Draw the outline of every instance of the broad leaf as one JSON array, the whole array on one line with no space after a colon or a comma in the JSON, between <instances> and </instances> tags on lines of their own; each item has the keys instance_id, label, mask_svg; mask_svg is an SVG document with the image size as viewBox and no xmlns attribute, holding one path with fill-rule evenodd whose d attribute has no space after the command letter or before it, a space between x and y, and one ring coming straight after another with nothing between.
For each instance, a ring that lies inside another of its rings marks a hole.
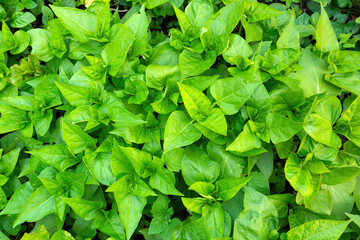
<instances>
[{"instance_id":1,"label":"broad leaf","mask_svg":"<svg viewBox=\"0 0 360 240\"><path fill-rule=\"evenodd\" d=\"M325 52L330 52L331 50L335 50L339 49L339 46L335 32L332 26L327 13L326 12L323 6L321 4L321 13L317 23L315 35L316 42L316 46L320 51Z\"/></svg>"},{"instance_id":2,"label":"broad leaf","mask_svg":"<svg viewBox=\"0 0 360 240\"><path fill-rule=\"evenodd\" d=\"M164 139L164 148L165 152L170 150L176 148L184 146L189 145L198 140L202 136L201 132L196 129L191 121L188 120L185 114L181 111L174 111L169 117L165 128Z\"/></svg>"},{"instance_id":3,"label":"broad leaf","mask_svg":"<svg viewBox=\"0 0 360 240\"><path fill-rule=\"evenodd\" d=\"M91 12L78 9L63 7L57 7L53 5L51 7L55 14L59 19L61 23L78 41L83 42L90 40L90 37L93 35L96 28L96 15Z\"/></svg>"},{"instance_id":4,"label":"broad leaf","mask_svg":"<svg viewBox=\"0 0 360 240\"><path fill-rule=\"evenodd\" d=\"M295 228L291 229L290 231L280 237L282 240L295 239L303 240L312 238L321 240L322 239L338 239L341 235L347 226L351 222L349 221L324 220L316 220L304 224Z\"/></svg>"},{"instance_id":5,"label":"broad leaf","mask_svg":"<svg viewBox=\"0 0 360 240\"><path fill-rule=\"evenodd\" d=\"M244 205L244 209L239 215L236 219L234 223L234 239L268 239L272 237L273 232L276 228L278 223L278 214L275 207L268 198L264 195L249 187L246 187L245 190Z\"/></svg>"}]
</instances>

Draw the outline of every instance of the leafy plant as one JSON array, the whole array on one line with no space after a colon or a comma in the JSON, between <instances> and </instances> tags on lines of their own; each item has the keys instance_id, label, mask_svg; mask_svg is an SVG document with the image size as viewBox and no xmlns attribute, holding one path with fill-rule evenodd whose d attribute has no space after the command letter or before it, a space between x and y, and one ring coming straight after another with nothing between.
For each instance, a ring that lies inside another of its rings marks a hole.
<instances>
[{"instance_id":1,"label":"leafy plant","mask_svg":"<svg viewBox=\"0 0 360 240\"><path fill-rule=\"evenodd\" d=\"M356 239L360 233L360 96L360 52L357 44L359 25L351 12L352 1L290 1L268 4L251 0L134 0L130 1L0 0L0 18L2 22L0 47L0 239L95 239L235 239Z\"/></svg>"}]
</instances>

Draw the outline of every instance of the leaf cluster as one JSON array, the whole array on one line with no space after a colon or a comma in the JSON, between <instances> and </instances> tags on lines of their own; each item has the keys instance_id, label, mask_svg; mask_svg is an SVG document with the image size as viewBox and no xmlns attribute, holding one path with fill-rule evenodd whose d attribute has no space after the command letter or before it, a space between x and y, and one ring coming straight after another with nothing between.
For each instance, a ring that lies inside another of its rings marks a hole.
<instances>
[{"instance_id":1,"label":"leaf cluster","mask_svg":"<svg viewBox=\"0 0 360 240\"><path fill-rule=\"evenodd\" d=\"M299 0L268 4L252 0L134 0L130 1L0 0L1 39L0 50L0 239L9 239L13 236L26 240L95 239L119 240L128 239L180 239L184 240L231 239L237 240L272 239L356 239L360 234L360 84L359 21L351 16L352 1L309 1L304 13Z\"/></svg>"}]
</instances>

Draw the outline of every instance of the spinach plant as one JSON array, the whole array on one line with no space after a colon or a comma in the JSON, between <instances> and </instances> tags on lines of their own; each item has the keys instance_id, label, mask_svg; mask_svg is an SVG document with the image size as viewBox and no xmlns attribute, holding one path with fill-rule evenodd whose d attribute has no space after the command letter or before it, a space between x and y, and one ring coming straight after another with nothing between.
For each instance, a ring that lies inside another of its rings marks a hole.
<instances>
[{"instance_id":1,"label":"spinach plant","mask_svg":"<svg viewBox=\"0 0 360 240\"><path fill-rule=\"evenodd\" d=\"M271 239L293 240L318 239L357 239L360 233L360 56L358 41L359 21L352 14L352 1L282 1L278 3L265 3L254 0L144 0L123 1L25 0L0 0L1 39L0 47L0 239L37 239L41 240L102 239L114 240L145 239L181 239L185 240L230 239L238 240Z\"/></svg>"}]
</instances>

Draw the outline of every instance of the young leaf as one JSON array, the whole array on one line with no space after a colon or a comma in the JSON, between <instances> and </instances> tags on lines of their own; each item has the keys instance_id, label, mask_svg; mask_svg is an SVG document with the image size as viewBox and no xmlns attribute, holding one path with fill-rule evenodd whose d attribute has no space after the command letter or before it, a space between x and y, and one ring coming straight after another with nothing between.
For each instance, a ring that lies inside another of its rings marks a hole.
<instances>
[{"instance_id":1,"label":"young leaf","mask_svg":"<svg viewBox=\"0 0 360 240\"><path fill-rule=\"evenodd\" d=\"M199 194L204 197L208 197L211 196L211 195L215 189L215 185L209 182L199 181L194 183L189 187L189 190L191 190L195 191Z\"/></svg>"},{"instance_id":2,"label":"young leaf","mask_svg":"<svg viewBox=\"0 0 360 240\"><path fill-rule=\"evenodd\" d=\"M17 44L16 45L16 40L14 36L6 23L3 20L2 25L2 43L1 50L3 51L7 51L16 48Z\"/></svg>"},{"instance_id":3,"label":"young leaf","mask_svg":"<svg viewBox=\"0 0 360 240\"><path fill-rule=\"evenodd\" d=\"M161 168L156 171L156 173L151 176L149 182L150 186L158 190L162 193L164 194L171 195L183 196L183 194L176 189L175 186L175 179L174 174L170 171Z\"/></svg>"},{"instance_id":4,"label":"young leaf","mask_svg":"<svg viewBox=\"0 0 360 240\"><path fill-rule=\"evenodd\" d=\"M173 209L168 207L170 201L166 195L160 194L157 198L153 205L152 204L151 212L153 216L153 218L150 224L149 229L149 234L155 234L160 233L166 230L169 224L169 222L170 218L173 213Z\"/></svg>"},{"instance_id":5,"label":"young leaf","mask_svg":"<svg viewBox=\"0 0 360 240\"><path fill-rule=\"evenodd\" d=\"M266 120L266 127L269 131L272 142L275 144L282 142L284 142L290 139L297 133L302 129L302 124L297 122L295 122L287 118L280 114L275 113L271 113L267 115Z\"/></svg>"},{"instance_id":6,"label":"young leaf","mask_svg":"<svg viewBox=\"0 0 360 240\"><path fill-rule=\"evenodd\" d=\"M296 27L295 20L293 17L288 24L284 29L276 43L277 44L277 48L291 48L296 50L300 49L300 36L298 31Z\"/></svg>"},{"instance_id":7,"label":"young leaf","mask_svg":"<svg viewBox=\"0 0 360 240\"><path fill-rule=\"evenodd\" d=\"M99 13L98 13L96 26L94 34L94 36L100 40L102 40L102 38L105 38L106 41L109 37L110 25L111 17L109 5L109 4L108 0L105 5Z\"/></svg>"},{"instance_id":8,"label":"young leaf","mask_svg":"<svg viewBox=\"0 0 360 240\"><path fill-rule=\"evenodd\" d=\"M173 84L179 81L181 78L180 72L178 64L174 65L159 65L151 64L147 66L146 71L146 85L151 88L153 88L157 90L161 90L167 85Z\"/></svg>"},{"instance_id":9,"label":"young leaf","mask_svg":"<svg viewBox=\"0 0 360 240\"><path fill-rule=\"evenodd\" d=\"M357 97L348 108L342 113L341 118L337 121L336 132L337 132L344 135L345 136L351 141L358 146L360 146L360 134L357 127L358 127L360 122L356 116L358 115L360 107L359 102L360 104L360 97Z\"/></svg>"},{"instance_id":10,"label":"young leaf","mask_svg":"<svg viewBox=\"0 0 360 240\"><path fill-rule=\"evenodd\" d=\"M323 6L322 4L321 6L321 13L317 23L315 35L316 42L316 46L320 51L325 52L330 52L331 50L335 50L339 49L339 45L335 32L329 19L328 15Z\"/></svg>"},{"instance_id":11,"label":"young leaf","mask_svg":"<svg viewBox=\"0 0 360 240\"><path fill-rule=\"evenodd\" d=\"M193 212L201 214L202 212L202 208L206 205L207 201L205 198L187 198L183 197L182 200L183 203L186 208Z\"/></svg>"},{"instance_id":12,"label":"young leaf","mask_svg":"<svg viewBox=\"0 0 360 240\"><path fill-rule=\"evenodd\" d=\"M144 120L140 119L130 112L124 107L114 106L109 106L107 110L107 114L110 119L116 123L114 124L117 128L128 127L139 125L146 123Z\"/></svg>"},{"instance_id":13,"label":"young leaf","mask_svg":"<svg viewBox=\"0 0 360 240\"><path fill-rule=\"evenodd\" d=\"M232 78L227 78L221 79L212 84L210 88L210 91L213 97L216 99L217 103L225 114L232 115L238 112L240 109L248 99L255 89L260 83L254 81L244 82L243 79L236 77Z\"/></svg>"},{"instance_id":14,"label":"young leaf","mask_svg":"<svg viewBox=\"0 0 360 240\"><path fill-rule=\"evenodd\" d=\"M202 116L206 116L210 110L211 106L210 100L199 90L193 87L178 83L179 88L187 111L192 118L195 119L201 118Z\"/></svg>"},{"instance_id":15,"label":"young leaf","mask_svg":"<svg viewBox=\"0 0 360 240\"><path fill-rule=\"evenodd\" d=\"M18 109L7 106L0 106L0 111L1 115L0 122L0 132L1 134L10 132L24 128L29 121L26 112Z\"/></svg>"},{"instance_id":16,"label":"young leaf","mask_svg":"<svg viewBox=\"0 0 360 240\"><path fill-rule=\"evenodd\" d=\"M129 240L133 234L141 218L143 209L145 207L146 203L146 198L137 196L130 193L127 193L119 192L114 194L115 198L115 199L119 209L120 217L125 228L126 235L126 239Z\"/></svg>"},{"instance_id":17,"label":"young leaf","mask_svg":"<svg viewBox=\"0 0 360 240\"><path fill-rule=\"evenodd\" d=\"M121 221L121 219L117 212L113 209L108 212L102 211L97 211L97 213L94 219L93 226L94 227L99 229L100 231L117 239L125 239L125 236L124 227Z\"/></svg>"},{"instance_id":18,"label":"young leaf","mask_svg":"<svg viewBox=\"0 0 360 240\"><path fill-rule=\"evenodd\" d=\"M86 148L85 153L83 160L90 172L93 174L97 181L107 186L109 186L115 182L115 177L112 173L110 167L111 163L110 165L111 154L108 152L102 153L104 152L97 153L93 150Z\"/></svg>"},{"instance_id":19,"label":"young leaf","mask_svg":"<svg viewBox=\"0 0 360 240\"><path fill-rule=\"evenodd\" d=\"M59 24L52 24L51 31L52 29L51 33L50 46L56 57L61 58L66 53L67 49L67 47L63 38L61 25Z\"/></svg>"},{"instance_id":20,"label":"young leaf","mask_svg":"<svg viewBox=\"0 0 360 240\"><path fill-rule=\"evenodd\" d=\"M181 10L175 6L174 7L174 11L179 22L180 27L183 33L187 36L191 38L195 38L198 37L199 33L195 27L190 21L187 15ZM190 13L189 15L191 15Z\"/></svg>"},{"instance_id":21,"label":"young leaf","mask_svg":"<svg viewBox=\"0 0 360 240\"><path fill-rule=\"evenodd\" d=\"M130 30L133 34L136 40L134 41L132 49L130 53L130 56L137 56L147 51L148 50L147 33L148 27L148 23L144 8L145 7L142 7L139 14L135 14L130 17L125 23L124 25L130 29Z\"/></svg>"},{"instance_id":22,"label":"young leaf","mask_svg":"<svg viewBox=\"0 0 360 240\"><path fill-rule=\"evenodd\" d=\"M62 131L64 138L65 141L68 146L72 151L75 155L85 150L85 148L95 148L96 140L91 137L87 134L78 126L74 124L72 124L66 120L63 119L62 124Z\"/></svg>"},{"instance_id":23,"label":"young leaf","mask_svg":"<svg viewBox=\"0 0 360 240\"><path fill-rule=\"evenodd\" d=\"M152 196L156 196L156 193L144 182L138 177L130 174L127 174L118 180L109 187L106 191L109 192L128 192L133 194L137 196L143 197Z\"/></svg>"},{"instance_id":24,"label":"young leaf","mask_svg":"<svg viewBox=\"0 0 360 240\"><path fill-rule=\"evenodd\" d=\"M132 39L127 39L129 40L119 40L113 41L107 44L104 49L101 55L105 63L109 68L108 73L114 77L117 73L120 67L123 63L126 57L127 52L128 52L133 41Z\"/></svg>"},{"instance_id":25,"label":"young leaf","mask_svg":"<svg viewBox=\"0 0 360 240\"><path fill-rule=\"evenodd\" d=\"M20 150L20 148L17 148L3 155L0 159L0 173L4 175L5 176L9 176L13 171L18 161Z\"/></svg>"},{"instance_id":26,"label":"young leaf","mask_svg":"<svg viewBox=\"0 0 360 240\"><path fill-rule=\"evenodd\" d=\"M164 151L166 152L176 148L184 146L189 145L198 140L202 136L201 132L196 129L191 121L188 120L185 114L181 111L173 111L169 117L165 128L164 139Z\"/></svg>"},{"instance_id":27,"label":"young leaf","mask_svg":"<svg viewBox=\"0 0 360 240\"><path fill-rule=\"evenodd\" d=\"M83 87L65 84L59 82L55 82L56 85L60 91L66 99L70 104L76 107L79 107L83 105L90 105L90 89L86 87Z\"/></svg>"},{"instance_id":28,"label":"young leaf","mask_svg":"<svg viewBox=\"0 0 360 240\"><path fill-rule=\"evenodd\" d=\"M214 36L217 37L223 34L224 35L229 35L234 29L239 22L243 14L244 8L244 2L246 1L241 0L237 0L230 4L229 4L222 8L210 18L206 24L206 25Z\"/></svg>"},{"instance_id":29,"label":"young leaf","mask_svg":"<svg viewBox=\"0 0 360 240\"><path fill-rule=\"evenodd\" d=\"M128 160L133 166L135 170L141 177L145 178L151 175L148 168L150 164L151 164L153 160L152 156L148 153L135 148L127 147L120 147L120 148L122 152L121 154L127 158Z\"/></svg>"},{"instance_id":30,"label":"young leaf","mask_svg":"<svg viewBox=\"0 0 360 240\"><path fill-rule=\"evenodd\" d=\"M30 43L30 37L29 33L26 32L22 30L20 30L16 32L15 31L14 36L16 43L17 46L9 51L11 52L9 53L14 54L19 54L25 51L29 45Z\"/></svg>"},{"instance_id":31,"label":"young leaf","mask_svg":"<svg viewBox=\"0 0 360 240\"><path fill-rule=\"evenodd\" d=\"M234 197L237 193L251 178L251 177L247 178L227 178L220 180L219 179L216 183L217 192L216 193L218 199L221 200L226 201Z\"/></svg>"},{"instance_id":32,"label":"young leaf","mask_svg":"<svg viewBox=\"0 0 360 240\"><path fill-rule=\"evenodd\" d=\"M35 87L34 92L34 98L43 102L45 106L50 107L56 106L61 104L61 98L60 93L55 84L51 81L49 77L45 76L44 76L39 84Z\"/></svg>"},{"instance_id":33,"label":"young leaf","mask_svg":"<svg viewBox=\"0 0 360 240\"><path fill-rule=\"evenodd\" d=\"M227 151L246 152L251 150L256 149L261 147L261 140L253 133L251 131L249 124L246 124L243 130L237 137L226 149Z\"/></svg>"},{"instance_id":34,"label":"young leaf","mask_svg":"<svg viewBox=\"0 0 360 240\"><path fill-rule=\"evenodd\" d=\"M249 22L255 22L274 17L278 16L282 14L282 12L266 4L257 2L253 2L249 8L250 9L247 9L246 13L248 16Z\"/></svg>"},{"instance_id":35,"label":"young leaf","mask_svg":"<svg viewBox=\"0 0 360 240\"><path fill-rule=\"evenodd\" d=\"M279 48L281 49L270 50L270 49L266 52L264 60L261 66L264 70L270 74L275 75L286 69L292 63L298 58L298 52L295 50L291 48Z\"/></svg>"},{"instance_id":36,"label":"young leaf","mask_svg":"<svg viewBox=\"0 0 360 240\"><path fill-rule=\"evenodd\" d=\"M329 97L315 102L312 108L305 118L303 127L306 132L315 140L328 146L333 147L339 148L341 145L341 140L333 130L332 127L333 125L339 117L341 112L341 105L339 100L335 97Z\"/></svg>"},{"instance_id":37,"label":"young leaf","mask_svg":"<svg viewBox=\"0 0 360 240\"><path fill-rule=\"evenodd\" d=\"M230 59L235 58L246 58L250 57L253 53L253 49L250 46L241 36L233 34L231 34L230 39L229 46L225 52L223 54L224 60L231 64L235 63Z\"/></svg>"},{"instance_id":38,"label":"young leaf","mask_svg":"<svg viewBox=\"0 0 360 240\"><path fill-rule=\"evenodd\" d=\"M81 173L63 172L59 172L56 176L57 181L60 183L68 186L69 192L70 197L81 197L84 195L85 183L87 177L86 175Z\"/></svg>"},{"instance_id":39,"label":"young leaf","mask_svg":"<svg viewBox=\"0 0 360 240\"><path fill-rule=\"evenodd\" d=\"M36 131L40 136L44 136L48 131L50 127L51 122L53 118L53 113L51 109L48 109L43 112L39 111L34 112L33 116L32 117L32 122Z\"/></svg>"},{"instance_id":40,"label":"young leaf","mask_svg":"<svg viewBox=\"0 0 360 240\"><path fill-rule=\"evenodd\" d=\"M69 167L74 165L80 161L73 155L65 144L57 144L55 145L48 145L43 147L43 148L36 150L29 151L29 154L33 155L37 157L42 161L56 168L61 171L63 171Z\"/></svg>"},{"instance_id":41,"label":"young leaf","mask_svg":"<svg viewBox=\"0 0 360 240\"><path fill-rule=\"evenodd\" d=\"M92 201L86 200L79 198L69 198L61 197L62 200L73 209L75 213L85 220L90 220L94 219L97 213L97 211L103 207L103 203L98 201Z\"/></svg>"}]
</instances>

